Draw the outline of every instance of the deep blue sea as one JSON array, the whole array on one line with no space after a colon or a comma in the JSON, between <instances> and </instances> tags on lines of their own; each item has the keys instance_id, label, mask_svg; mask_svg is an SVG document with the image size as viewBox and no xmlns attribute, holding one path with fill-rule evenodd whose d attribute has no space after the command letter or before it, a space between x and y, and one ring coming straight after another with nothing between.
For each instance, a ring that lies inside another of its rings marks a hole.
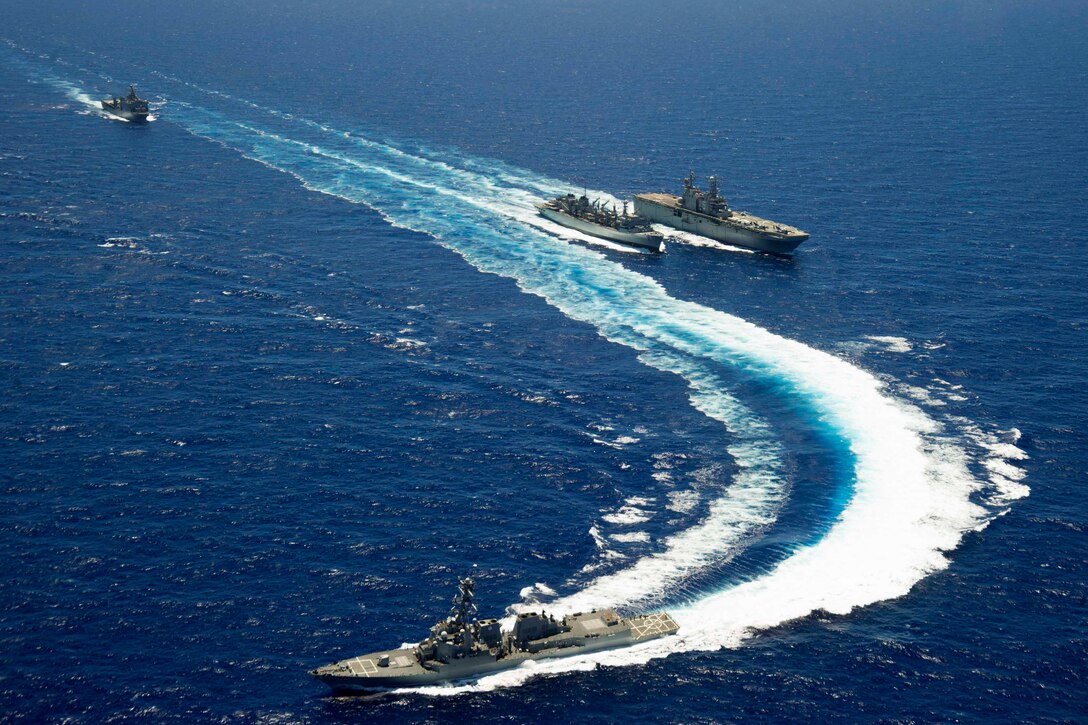
<instances>
[{"instance_id":1,"label":"deep blue sea","mask_svg":"<svg viewBox=\"0 0 1088 725\"><path fill-rule=\"evenodd\" d=\"M232 722L1084 722L1088 715L1088 282L1088 5L1070 2L741 3L269 0L79 3L51 0L4 7L0 57L0 722ZM611 653L564 660L466 683L362 698L332 698L306 671L338 659L423 638L467 573L476 577L481 614L615 607L626 613L665 609L682 625L678 636ZM563 234L534 215L533 202L583 187L603 198L677 189L687 171L716 176L732 206L800 227L812 235L791 260L673 238L659 257ZM96 102L132 84L153 101L155 121L143 126L104 117Z\"/></svg>"}]
</instances>

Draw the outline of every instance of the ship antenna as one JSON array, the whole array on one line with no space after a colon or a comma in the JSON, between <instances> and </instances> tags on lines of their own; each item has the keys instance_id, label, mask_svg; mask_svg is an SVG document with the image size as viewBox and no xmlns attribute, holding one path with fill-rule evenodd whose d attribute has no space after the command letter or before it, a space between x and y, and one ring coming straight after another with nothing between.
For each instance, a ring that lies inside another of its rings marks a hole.
<instances>
[{"instance_id":1,"label":"ship antenna","mask_svg":"<svg viewBox=\"0 0 1088 725\"><path fill-rule=\"evenodd\" d=\"M450 613L452 623L465 627L478 612L474 599L474 592L475 582L470 576L459 581L459 594L453 600L454 605Z\"/></svg>"}]
</instances>

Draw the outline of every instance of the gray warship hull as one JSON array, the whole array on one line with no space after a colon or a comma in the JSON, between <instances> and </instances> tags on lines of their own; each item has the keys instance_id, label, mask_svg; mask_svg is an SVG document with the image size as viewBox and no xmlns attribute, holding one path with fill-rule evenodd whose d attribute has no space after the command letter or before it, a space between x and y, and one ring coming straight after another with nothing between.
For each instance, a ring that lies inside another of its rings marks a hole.
<instances>
[{"instance_id":1,"label":"gray warship hull","mask_svg":"<svg viewBox=\"0 0 1088 725\"><path fill-rule=\"evenodd\" d=\"M628 646L674 634L679 628L667 613L657 613L622 619L607 611L573 615L563 621L571 626L567 632L527 643L526 648L513 651L496 648L443 662L422 662L415 648L382 651L347 659L315 670L310 673L338 694L354 694L408 687L425 686L472 679L518 667L527 661L569 657Z\"/></svg>"},{"instance_id":2,"label":"gray warship hull","mask_svg":"<svg viewBox=\"0 0 1088 725\"><path fill-rule=\"evenodd\" d=\"M593 236L647 249L656 252L664 252L663 235L656 232L630 232L594 223L572 216L561 211L550 207L546 204L542 203L535 205L542 216L563 226L577 230Z\"/></svg>"},{"instance_id":3,"label":"gray warship hull","mask_svg":"<svg viewBox=\"0 0 1088 725\"><path fill-rule=\"evenodd\" d=\"M122 108L113 107L107 100L101 101L102 110L109 114L132 122L143 123L148 121L149 113L145 112L134 111Z\"/></svg>"},{"instance_id":4,"label":"gray warship hull","mask_svg":"<svg viewBox=\"0 0 1088 725\"><path fill-rule=\"evenodd\" d=\"M149 109L148 102L144 99L139 98L134 85L130 85L128 95L104 99L100 103L103 111L112 115L131 122L141 123L149 121Z\"/></svg>"},{"instance_id":5,"label":"gray warship hull","mask_svg":"<svg viewBox=\"0 0 1088 725\"><path fill-rule=\"evenodd\" d=\"M731 245L782 255L790 255L810 235L798 229L738 211L731 211L730 216L724 218L701 213L684 208L679 197L667 194L637 194L633 200L636 213L655 222Z\"/></svg>"}]
</instances>

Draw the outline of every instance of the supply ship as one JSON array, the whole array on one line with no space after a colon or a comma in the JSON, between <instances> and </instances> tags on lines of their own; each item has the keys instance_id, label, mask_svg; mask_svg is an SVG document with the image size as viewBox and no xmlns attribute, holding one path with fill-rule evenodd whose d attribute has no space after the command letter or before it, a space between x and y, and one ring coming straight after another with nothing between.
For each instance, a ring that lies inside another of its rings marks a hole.
<instances>
[{"instance_id":1,"label":"supply ship","mask_svg":"<svg viewBox=\"0 0 1088 725\"><path fill-rule=\"evenodd\" d=\"M560 619L540 613L520 613L509 632L503 631L497 619L476 619L477 609L474 600L475 583L470 577L460 580L459 593L448 618L435 624L427 638L415 645L352 657L311 671L311 675L331 687L334 692L346 694L413 686L430 685L473 678L516 667L528 661L572 656L631 645L675 634L679 627L668 614L662 612L623 618L611 609L569 615Z\"/></svg>"},{"instance_id":2,"label":"supply ship","mask_svg":"<svg viewBox=\"0 0 1088 725\"><path fill-rule=\"evenodd\" d=\"M683 194L679 197L668 194L648 193L635 195L634 207L637 214L646 219L728 244L783 255L790 255L809 235L797 228L757 217L748 213L730 209L726 200L719 193L716 176L708 177L709 187L705 193L695 185L695 177L692 172L684 180Z\"/></svg>"},{"instance_id":3,"label":"supply ship","mask_svg":"<svg viewBox=\"0 0 1088 725\"><path fill-rule=\"evenodd\" d=\"M138 97L134 86L130 85L128 93L125 97L115 97L101 101L102 109L111 114L135 122L147 122L149 113L148 102Z\"/></svg>"},{"instance_id":4,"label":"supply ship","mask_svg":"<svg viewBox=\"0 0 1088 725\"><path fill-rule=\"evenodd\" d=\"M660 252L664 252L663 235L653 230L650 221L635 214L628 214L626 201L621 212L597 201L591 202L586 195L578 197L571 193L548 202L535 204L539 213L546 218L564 226L598 237Z\"/></svg>"}]
</instances>

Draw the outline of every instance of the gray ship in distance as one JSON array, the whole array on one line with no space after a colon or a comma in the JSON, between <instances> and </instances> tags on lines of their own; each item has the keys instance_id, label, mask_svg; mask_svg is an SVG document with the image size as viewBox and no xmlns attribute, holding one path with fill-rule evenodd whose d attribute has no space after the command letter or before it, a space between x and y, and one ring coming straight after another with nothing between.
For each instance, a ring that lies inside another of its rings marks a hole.
<instances>
[{"instance_id":1,"label":"gray ship in distance","mask_svg":"<svg viewBox=\"0 0 1088 725\"><path fill-rule=\"evenodd\" d=\"M585 194L577 198L572 192L550 201L536 204L539 213L546 218L561 225L597 237L659 252L664 252L664 235L652 229L650 221L628 212L627 203L623 203L622 211L596 200L590 201Z\"/></svg>"},{"instance_id":2,"label":"gray ship in distance","mask_svg":"<svg viewBox=\"0 0 1088 725\"><path fill-rule=\"evenodd\" d=\"M148 121L149 111L148 101L138 97L135 87L131 84L127 95L101 100L101 107L106 112L129 121L142 123Z\"/></svg>"},{"instance_id":3,"label":"gray ship in distance","mask_svg":"<svg viewBox=\"0 0 1088 725\"><path fill-rule=\"evenodd\" d=\"M518 613L511 631L503 631L497 619L477 619L477 608L474 600L475 582L470 577L460 580L459 592L448 617L432 626L428 637L415 645L374 652L346 659L312 670L310 674L327 685L337 694L353 694L474 679L489 674L515 668L529 661L574 656L632 645L675 634L679 625L664 611L622 618L612 608L568 615L560 619L541 613Z\"/></svg>"},{"instance_id":4,"label":"gray ship in distance","mask_svg":"<svg viewBox=\"0 0 1088 725\"><path fill-rule=\"evenodd\" d=\"M782 255L789 255L810 236L798 228L758 217L746 212L730 209L726 199L720 196L716 177L712 176L708 178L708 190L704 192L696 186L694 173L690 173L684 180L682 196L659 193L646 193L635 195L634 210L640 217L681 230L731 245Z\"/></svg>"}]
</instances>

